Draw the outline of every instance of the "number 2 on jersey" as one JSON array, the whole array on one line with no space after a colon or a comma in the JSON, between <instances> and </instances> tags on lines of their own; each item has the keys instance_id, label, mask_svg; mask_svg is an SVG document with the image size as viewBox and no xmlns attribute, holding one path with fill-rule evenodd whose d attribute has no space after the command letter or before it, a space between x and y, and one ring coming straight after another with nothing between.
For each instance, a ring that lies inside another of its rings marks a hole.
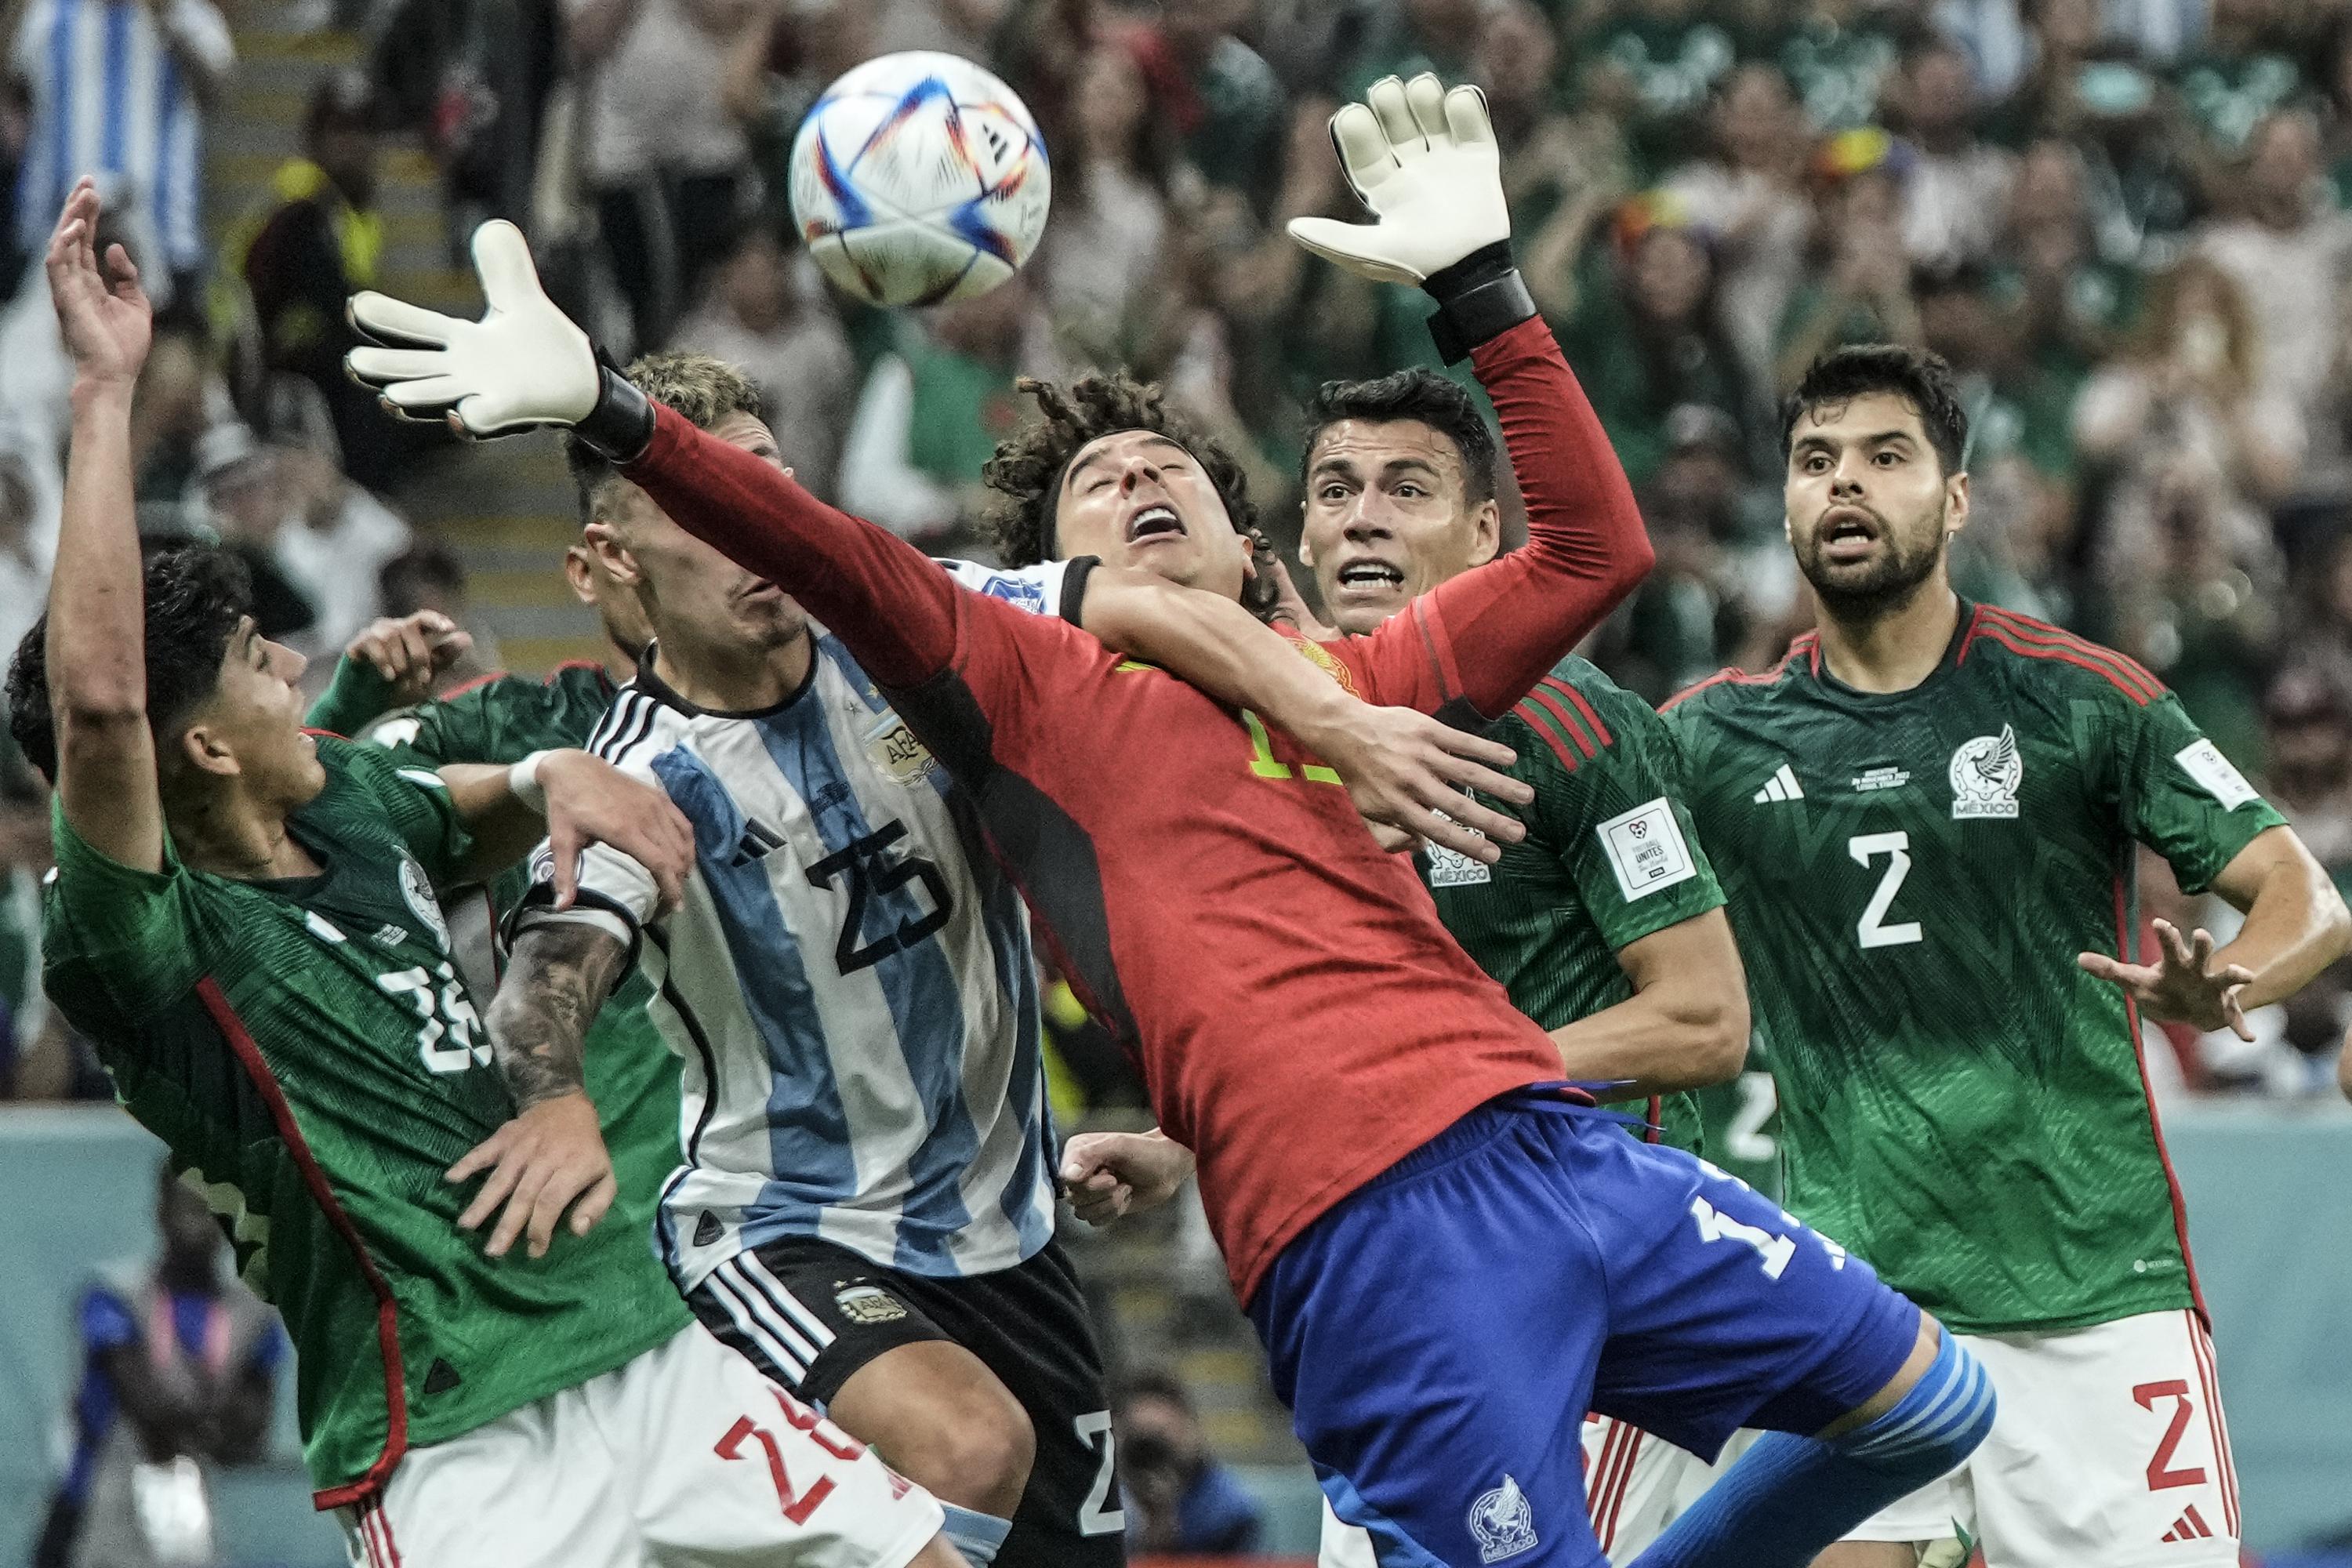
<instances>
[{"instance_id":1,"label":"number 2 on jersey","mask_svg":"<svg viewBox=\"0 0 2352 1568\"><path fill-rule=\"evenodd\" d=\"M1892 831L1853 837L1847 845L1851 858L1866 868L1878 856L1887 857L1887 867L1858 921L1856 930L1860 947L1869 949L1921 942L1924 937L1918 921L1886 923L1885 917L1912 868L1906 831Z\"/></svg>"}]
</instances>

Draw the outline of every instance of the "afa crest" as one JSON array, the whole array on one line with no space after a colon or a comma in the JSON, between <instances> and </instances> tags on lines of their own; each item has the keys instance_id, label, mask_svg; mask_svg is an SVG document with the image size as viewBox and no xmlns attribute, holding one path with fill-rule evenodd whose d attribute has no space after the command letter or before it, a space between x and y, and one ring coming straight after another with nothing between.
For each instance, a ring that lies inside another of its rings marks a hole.
<instances>
[{"instance_id":1,"label":"afa crest","mask_svg":"<svg viewBox=\"0 0 2352 1568\"><path fill-rule=\"evenodd\" d=\"M1473 1502L1467 1517L1468 1527L1479 1550L1481 1563L1493 1563L1528 1552L1539 1544L1529 1501L1512 1477L1506 1475L1500 1487L1482 1494Z\"/></svg>"},{"instance_id":2,"label":"afa crest","mask_svg":"<svg viewBox=\"0 0 2352 1568\"><path fill-rule=\"evenodd\" d=\"M1949 781L1953 795L1951 815L1955 820L1992 818L2013 819L2019 816L2018 794L2022 781L2022 761L2011 726L2005 724L1998 736L1980 736L1963 742L1954 752L1949 764Z\"/></svg>"}]
</instances>

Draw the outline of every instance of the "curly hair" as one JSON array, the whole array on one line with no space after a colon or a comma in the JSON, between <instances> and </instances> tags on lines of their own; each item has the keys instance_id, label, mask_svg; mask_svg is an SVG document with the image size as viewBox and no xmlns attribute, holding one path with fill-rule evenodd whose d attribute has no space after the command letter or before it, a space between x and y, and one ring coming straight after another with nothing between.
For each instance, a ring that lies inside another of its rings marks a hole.
<instances>
[{"instance_id":1,"label":"curly hair","mask_svg":"<svg viewBox=\"0 0 2352 1568\"><path fill-rule=\"evenodd\" d=\"M667 351L643 355L630 363L624 374L647 397L669 406L699 429L710 429L730 415L741 412L763 422L768 418L758 385L740 369L712 355L685 351ZM619 474L615 466L574 435L565 435L566 462L576 487L582 526L597 520L607 485Z\"/></svg>"},{"instance_id":2,"label":"curly hair","mask_svg":"<svg viewBox=\"0 0 2352 1568\"><path fill-rule=\"evenodd\" d=\"M236 557L212 546L183 544L149 552L143 567L143 626L146 714L159 755L166 753L196 711L215 690L229 639L249 609L251 591L249 571ZM15 649L5 682L9 731L17 748L44 778L56 782L58 752L47 665L47 616L43 615Z\"/></svg>"},{"instance_id":3,"label":"curly hair","mask_svg":"<svg viewBox=\"0 0 2352 1568\"><path fill-rule=\"evenodd\" d=\"M1034 398L1041 417L999 445L982 472L986 485L998 493L986 514L996 549L1007 565L1032 565L1052 559L1055 552L1055 515L1065 474L1080 450L1103 437L1135 429L1168 437L1197 460L1224 506L1236 532L1249 542L1256 570L1244 584L1242 603L1264 619L1277 601L1272 545L1257 526L1257 511L1239 464L1221 444L1167 406L1161 387L1117 373L1083 375L1066 388L1027 376L1016 381L1017 390Z\"/></svg>"}]
</instances>

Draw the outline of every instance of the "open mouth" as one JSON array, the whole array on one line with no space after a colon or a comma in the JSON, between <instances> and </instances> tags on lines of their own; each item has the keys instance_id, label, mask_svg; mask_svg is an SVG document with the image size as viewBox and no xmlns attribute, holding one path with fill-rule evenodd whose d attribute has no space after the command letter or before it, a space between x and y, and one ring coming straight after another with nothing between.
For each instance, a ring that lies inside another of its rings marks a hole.
<instances>
[{"instance_id":1,"label":"open mouth","mask_svg":"<svg viewBox=\"0 0 2352 1568\"><path fill-rule=\"evenodd\" d=\"M1369 594L1387 592L1401 588L1404 583L1404 575L1401 569L1383 561L1369 559L1349 563L1341 567L1337 575L1337 583L1342 590Z\"/></svg>"},{"instance_id":2,"label":"open mouth","mask_svg":"<svg viewBox=\"0 0 2352 1568\"><path fill-rule=\"evenodd\" d=\"M1853 559L1867 553L1880 537L1880 530L1875 519L1859 509L1841 508L1825 514L1821 524L1819 537L1823 552L1834 559Z\"/></svg>"},{"instance_id":3,"label":"open mouth","mask_svg":"<svg viewBox=\"0 0 2352 1568\"><path fill-rule=\"evenodd\" d=\"M1139 510L1129 518L1126 527L1126 539L1130 545L1163 537L1183 537L1187 531L1174 509L1165 504L1156 503Z\"/></svg>"}]
</instances>

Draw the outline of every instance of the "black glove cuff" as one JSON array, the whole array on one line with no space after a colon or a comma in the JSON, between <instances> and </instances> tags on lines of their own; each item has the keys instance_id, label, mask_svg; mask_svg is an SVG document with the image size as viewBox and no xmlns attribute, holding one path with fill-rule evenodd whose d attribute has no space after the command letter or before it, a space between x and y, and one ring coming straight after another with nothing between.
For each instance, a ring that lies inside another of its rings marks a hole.
<instances>
[{"instance_id":1,"label":"black glove cuff","mask_svg":"<svg viewBox=\"0 0 2352 1568\"><path fill-rule=\"evenodd\" d=\"M1424 279L1422 287L1439 305L1428 323L1433 342L1445 363L1455 363L1467 357L1475 348L1538 313L1520 275L1514 265L1507 239L1488 245Z\"/></svg>"},{"instance_id":2,"label":"black glove cuff","mask_svg":"<svg viewBox=\"0 0 2352 1568\"><path fill-rule=\"evenodd\" d=\"M596 351L601 378L601 390L593 409L573 427L579 439L615 463L626 463L642 455L653 438L656 420L653 405L645 394L625 379L601 347Z\"/></svg>"}]
</instances>

